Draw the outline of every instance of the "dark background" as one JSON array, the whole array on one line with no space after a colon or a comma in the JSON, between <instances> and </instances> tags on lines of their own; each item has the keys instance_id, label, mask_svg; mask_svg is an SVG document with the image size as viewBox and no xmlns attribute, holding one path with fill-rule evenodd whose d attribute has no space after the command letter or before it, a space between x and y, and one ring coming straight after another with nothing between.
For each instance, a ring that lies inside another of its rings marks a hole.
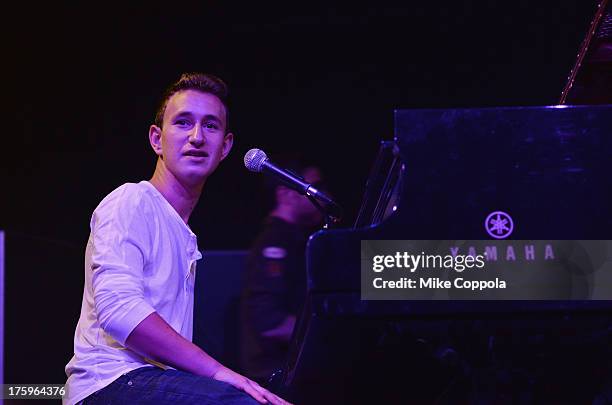
<instances>
[{"instance_id":1,"label":"dark background","mask_svg":"<svg viewBox=\"0 0 612 405\"><path fill-rule=\"evenodd\" d=\"M2 15L4 110L1 172L3 188L0 211L0 228L7 232L5 356L5 381L25 383L63 383L63 367L72 354L72 337L80 308L83 278L82 258L92 211L104 196L121 184L150 178L156 161L146 135L161 91L184 71L214 72L228 82L231 92L231 127L237 137L234 150L207 184L202 199L190 222L202 250L247 248L267 210L262 193L262 177L245 170L241 160L248 148L259 147L273 157L294 157L322 167L333 192L347 213L343 226L350 226L360 205L365 182L380 140L393 137L393 109L542 105L556 104L596 8L595 0L442 1L430 2L375 3L371 5L296 3L273 6L254 3L209 2L115 5L106 2L83 6L21 4Z\"/></svg>"}]
</instances>

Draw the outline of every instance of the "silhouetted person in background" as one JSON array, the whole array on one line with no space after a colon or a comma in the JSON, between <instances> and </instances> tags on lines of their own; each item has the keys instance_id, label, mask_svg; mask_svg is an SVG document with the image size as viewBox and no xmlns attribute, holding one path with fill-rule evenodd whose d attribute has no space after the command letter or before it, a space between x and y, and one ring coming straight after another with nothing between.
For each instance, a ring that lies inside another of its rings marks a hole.
<instances>
[{"instance_id":1,"label":"silhouetted person in background","mask_svg":"<svg viewBox=\"0 0 612 405\"><path fill-rule=\"evenodd\" d=\"M278 185L274 188L275 206L265 220L263 228L251 247L247 260L247 271L242 306L243 332L242 361L245 374L263 384L272 373L283 366L287 355L288 345L296 322L296 318L305 299L306 285L305 250L308 237L321 226L322 216L318 209L304 196L282 185ZM307 182L321 190L321 173L317 167L306 167L298 172Z\"/></svg>"}]
</instances>

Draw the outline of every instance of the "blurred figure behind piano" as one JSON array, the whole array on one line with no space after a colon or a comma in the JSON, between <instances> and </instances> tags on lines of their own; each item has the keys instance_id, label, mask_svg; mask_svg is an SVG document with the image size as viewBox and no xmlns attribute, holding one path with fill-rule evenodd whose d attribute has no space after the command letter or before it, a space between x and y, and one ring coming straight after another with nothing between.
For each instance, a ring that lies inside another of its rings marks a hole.
<instances>
[{"instance_id":1,"label":"blurred figure behind piano","mask_svg":"<svg viewBox=\"0 0 612 405\"><path fill-rule=\"evenodd\" d=\"M321 214L308 198L278 183L269 184L274 198L274 207L265 219L262 229L251 246L247 260L247 270L242 299L242 367L246 375L264 384L274 371L283 367L294 326L305 297L306 287L305 249L308 237L320 227L323 218ZM319 189L325 190L319 168L313 166L300 168L294 164L291 170Z\"/></svg>"}]
</instances>

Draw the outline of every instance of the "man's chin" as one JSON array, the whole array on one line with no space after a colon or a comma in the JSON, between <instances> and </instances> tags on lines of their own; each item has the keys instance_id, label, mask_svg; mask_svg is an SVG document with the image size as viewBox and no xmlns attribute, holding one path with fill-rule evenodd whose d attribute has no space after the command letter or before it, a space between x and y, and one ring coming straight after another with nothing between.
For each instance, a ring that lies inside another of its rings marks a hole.
<instances>
[{"instance_id":1,"label":"man's chin","mask_svg":"<svg viewBox=\"0 0 612 405\"><path fill-rule=\"evenodd\" d=\"M177 167L178 170L175 171L175 177L183 184L188 185L192 187L201 187L206 181L209 176L214 172L218 165L209 164L209 163L213 162L207 162L208 164L195 165L186 165L182 167Z\"/></svg>"},{"instance_id":2,"label":"man's chin","mask_svg":"<svg viewBox=\"0 0 612 405\"><path fill-rule=\"evenodd\" d=\"M201 170L197 171L188 171L181 174L179 179L182 184L188 185L192 187L196 187L200 186L200 187L204 184L210 173L209 171L204 171Z\"/></svg>"}]
</instances>

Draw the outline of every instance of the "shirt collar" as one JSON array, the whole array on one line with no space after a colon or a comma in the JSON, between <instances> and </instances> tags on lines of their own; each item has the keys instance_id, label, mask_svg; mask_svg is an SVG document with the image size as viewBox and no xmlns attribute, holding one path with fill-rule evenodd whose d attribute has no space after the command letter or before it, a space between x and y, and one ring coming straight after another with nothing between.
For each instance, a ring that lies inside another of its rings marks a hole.
<instances>
[{"instance_id":1,"label":"shirt collar","mask_svg":"<svg viewBox=\"0 0 612 405\"><path fill-rule=\"evenodd\" d=\"M170 215L174 217L181 225L188 234L193 238L197 237L196 236L188 225L180 216L174 208L152 183L146 180L144 180L139 183L147 187L152 191L153 195L162 200L164 205L170 213Z\"/></svg>"}]
</instances>

